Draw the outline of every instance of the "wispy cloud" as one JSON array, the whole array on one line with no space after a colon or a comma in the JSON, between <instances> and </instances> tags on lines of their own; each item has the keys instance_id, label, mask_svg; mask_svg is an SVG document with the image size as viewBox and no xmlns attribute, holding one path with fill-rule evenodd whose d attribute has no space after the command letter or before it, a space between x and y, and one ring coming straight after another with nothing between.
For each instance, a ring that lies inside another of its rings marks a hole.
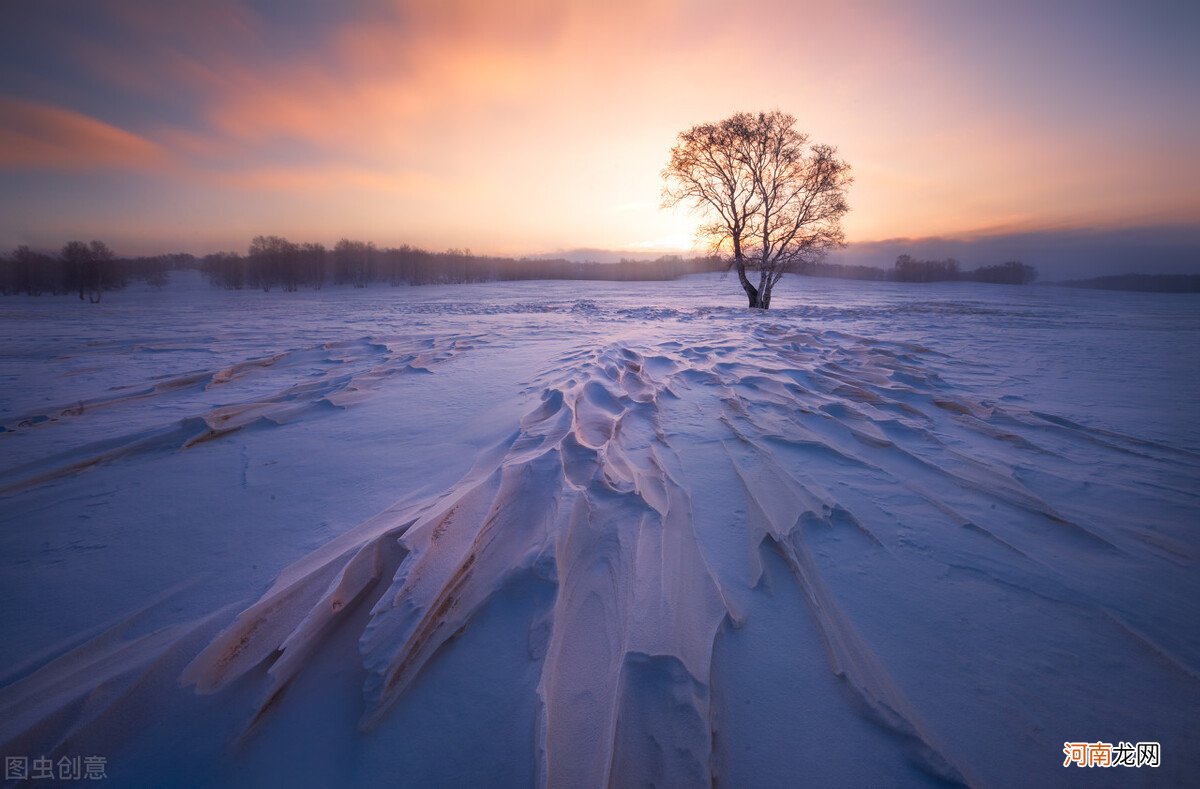
<instances>
[{"instance_id":1,"label":"wispy cloud","mask_svg":"<svg viewBox=\"0 0 1200 789\"><path fill-rule=\"evenodd\" d=\"M593 245L633 249L645 239L691 240L693 217L659 209L659 173L679 129L738 110L778 107L793 112L815 140L837 144L856 171L847 230L852 239L979 233L984 229L1121 223L1135 217L1171 222L1200 218L1200 155L1192 131L1200 122L1200 60L1175 37L1157 43L1138 29L1142 17L1110 10L1073 17L1071 8L1025 6L984 11L963 4L935 9L906 3L847 3L816 7L778 0L729 4L675 0L568 3L546 0L280 4L255 4L226 0L153 4L98 0L69 18L37 5L7 10L0 34L0 90L0 168L62 173L107 171L136 176L165 197L199 187L223 209L195 213L196 224L229 210L334 234L344 227L377 228L435 247L466 245L484 252ZM305 194L305 201L253 202L261 192ZM1088 35L1066 34L1073 19Z\"/></svg>"},{"instance_id":2,"label":"wispy cloud","mask_svg":"<svg viewBox=\"0 0 1200 789\"><path fill-rule=\"evenodd\" d=\"M72 110L38 103L0 98L0 167L15 169L43 169L60 171L110 169L145 171L161 170L170 160L168 153L159 145L139 135Z\"/></svg>"}]
</instances>

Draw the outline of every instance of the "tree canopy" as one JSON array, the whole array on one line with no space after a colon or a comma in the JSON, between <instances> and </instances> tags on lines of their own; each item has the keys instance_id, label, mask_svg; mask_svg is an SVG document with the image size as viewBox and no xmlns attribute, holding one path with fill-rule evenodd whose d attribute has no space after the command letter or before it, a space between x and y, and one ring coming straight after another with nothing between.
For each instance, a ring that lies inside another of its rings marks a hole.
<instances>
[{"instance_id":1,"label":"tree canopy","mask_svg":"<svg viewBox=\"0 0 1200 789\"><path fill-rule=\"evenodd\" d=\"M699 124L681 133L664 170L664 203L669 206L688 204L705 218L697 233L716 249L729 250L750 307L768 309L773 288L786 272L819 262L829 250L845 244L840 220L847 211L846 190L851 182L850 167L831 145L809 144L809 136L795 129L796 119L790 114L776 111L736 114L720 122ZM749 278L748 269L758 271L757 286Z\"/></svg>"}]
</instances>

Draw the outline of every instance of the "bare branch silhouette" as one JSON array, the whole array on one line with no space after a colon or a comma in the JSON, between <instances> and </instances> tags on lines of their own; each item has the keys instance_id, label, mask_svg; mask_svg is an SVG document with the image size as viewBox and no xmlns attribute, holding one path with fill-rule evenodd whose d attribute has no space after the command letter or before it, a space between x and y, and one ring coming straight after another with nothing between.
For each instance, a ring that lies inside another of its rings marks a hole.
<instances>
[{"instance_id":1,"label":"bare branch silhouette","mask_svg":"<svg viewBox=\"0 0 1200 789\"><path fill-rule=\"evenodd\" d=\"M665 206L689 205L705 218L697 233L716 250L728 249L751 308L769 308L773 288L786 272L819 262L828 250L845 245L840 220L848 210L845 195L851 181L849 166L830 145L809 144L808 136L795 129L796 118L778 110L766 113L738 113L718 123L700 124L682 132L663 173ZM746 270L758 270L758 285L752 283Z\"/></svg>"}]
</instances>

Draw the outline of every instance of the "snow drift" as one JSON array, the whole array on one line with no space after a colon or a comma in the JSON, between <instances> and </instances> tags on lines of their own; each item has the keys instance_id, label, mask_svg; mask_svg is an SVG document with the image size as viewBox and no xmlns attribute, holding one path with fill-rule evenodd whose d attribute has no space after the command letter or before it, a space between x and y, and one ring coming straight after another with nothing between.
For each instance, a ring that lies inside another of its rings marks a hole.
<instances>
[{"instance_id":1,"label":"snow drift","mask_svg":"<svg viewBox=\"0 0 1200 789\"><path fill-rule=\"evenodd\" d=\"M319 344L124 388L114 394L6 419L7 441L95 418L96 441L69 441L3 470L0 480L14 508L48 485L79 486L94 472L116 474L137 455L170 460L237 438L262 441L293 428L366 418L400 372L431 373L400 400L430 419L447 369L518 367L525 380L464 468L428 490L406 482L397 502L318 543L286 567L255 600L139 630L135 619L16 671L0 693L5 752L74 753L83 741L130 749L158 708L198 692L177 725L206 725L219 764L199 780L247 780L238 760L272 762L272 729L385 745L421 726L451 739L491 712L459 703L451 715L402 704L414 692L448 700L473 679L453 666L488 664L490 647L470 635L497 616L525 647L492 662L531 701L531 726L513 732L512 762L530 765L506 776L551 786L769 784L786 781L984 784L1059 780L1063 740L1163 740L1164 770L1178 776L1194 767L1200 687L1200 635L1196 623L1200 456L1185 444L1147 438L1054 414L1012 390L987 395L952 378L972 379L976 362L937 338L881 339L846 315L840 328L816 325L800 310L751 317L732 310L647 310L624 303L572 302L542 310L521 302L433 311L456 326ZM489 774L495 759L452 771L415 759L401 775L415 784ZM155 405L177 421L123 432L105 414ZM335 772L342 779L369 783L397 778L377 756ZM297 721L299 704L336 695L341 719ZM984 302L948 312L997 326L995 307ZM429 453L436 447L375 445L373 453ZM165 772L144 763L125 767L134 781ZM402 320L416 330L428 308L416 305ZM920 314L921 304L903 304L890 315ZM205 710L233 707L239 714L216 719ZM333 780L314 770L302 782Z\"/></svg>"}]
</instances>

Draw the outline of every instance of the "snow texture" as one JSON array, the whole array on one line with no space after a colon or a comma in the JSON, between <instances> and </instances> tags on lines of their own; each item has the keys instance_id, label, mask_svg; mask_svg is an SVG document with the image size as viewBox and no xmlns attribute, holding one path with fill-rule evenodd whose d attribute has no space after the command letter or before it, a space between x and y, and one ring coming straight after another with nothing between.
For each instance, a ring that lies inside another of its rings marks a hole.
<instances>
[{"instance_id":1,"label":"snow texture","mask_svg":"<svg viewBox=\"0 0 1200 789\"><path fill-rule=\"evenodd\" d=\"M923 286L785 279L768 314L737 309L735 282L702 275L671 284L528 283L285 294L211 292L179 282L161 292L129 290L88 308L56 299L6 298L0 418L4 642L0 649L0 743L5 754L108 754L110 775L126 784L692 786L1024 784L1181 781L1200 768L1200 422L1197 411L1200 314L1191 298L963 284ZM1064 771L1065 741L1162 741L1159 770Z\"/></svg>"}]
</instances>

